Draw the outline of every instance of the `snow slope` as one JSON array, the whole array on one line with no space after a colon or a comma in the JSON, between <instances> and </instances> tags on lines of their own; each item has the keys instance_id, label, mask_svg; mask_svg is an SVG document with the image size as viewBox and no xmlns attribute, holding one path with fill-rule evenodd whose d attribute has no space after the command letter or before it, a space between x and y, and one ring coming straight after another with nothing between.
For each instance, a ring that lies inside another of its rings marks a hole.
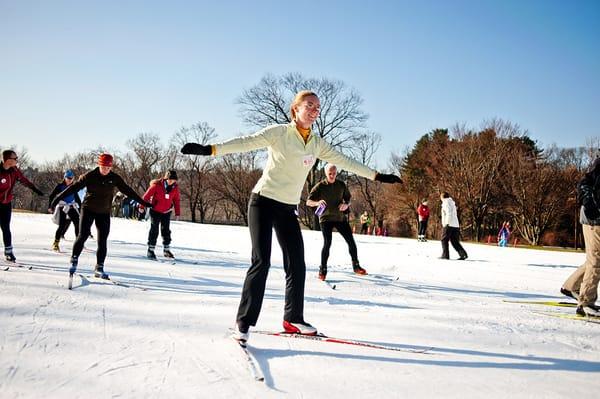
<instances>
[{"instance_id":1,"label":"snow slope","mask_svg":"<svg viewBox=\"0 0 600 399\"><path fill-rule=\"evenodd\" d=\"M13 243L17 259L49 270L14 268L0 273L0 398L328 398L509 398L597 398L600 386L600 325L582 321L561 319L536 313L541 311L573 313L574 309L508 303L503 300L561 299L557 291L568 275L584 261L584 253L551 252L468 244L469 261L439 261L440 243L436 240L422 243L409 239L355 236L362 265L372 274L363 278L350 273L348 250L340 236L335 234L331 253L329 278L338 286L334 291L316 278L322 241L320 233L304 231L307 263L305 318L328 336L359 339L404 348L434 347L426 354L395 352L345 345L251 334L251 350L266 381L254 382L239 349L227 335L234 320L250 252L247 228L172 222L176 265L145 260L148 223L113 218L106 269L115 279L131 285L130 289L89 278L76 278L73 291L66 290L68 261L74 232L68 231L62 255L49 251L55 227L47 215L13 213ZM279 331L283 314L284 275L280 250L275 242L264 306L256 329ZM80 259L80 272L90 275L96 258L93 251L84 251ZM89 240L86 247L93 250L96 242Z\"/></svg>"}]
</instances>

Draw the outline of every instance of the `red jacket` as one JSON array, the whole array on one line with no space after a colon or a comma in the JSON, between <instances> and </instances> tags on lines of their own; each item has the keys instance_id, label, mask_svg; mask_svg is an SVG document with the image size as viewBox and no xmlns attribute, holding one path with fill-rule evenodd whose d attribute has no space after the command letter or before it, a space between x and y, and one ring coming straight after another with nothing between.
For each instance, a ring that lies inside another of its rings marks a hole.
<instances>
[{"instance_id":1,"label":"red jacket","mask_svg":"<svg viewBox=\"0 0 600 399\"><path fill-rule=\"evenodd\" d=\"M7 204L11 202L13 198L13 188L17 181L33 190L37 190L34 184L27 179L17 167L12 167L7 170L3 168L3 163L0 163L0 203Z\"/></svg>"},{"instance_id":2,"label":"red jacket","mask_svg":"<svg viewBox=\"0 0 600 399\"><path fill-rule=\"evenodd\" d=\"M152 204L152 210L161 213L166 213L170 211L172 207L174 207L176 216L180 216L180 195L177 183L173 183L170 190L167 194L167 183L166 179L157 179L152 181L150 186L143 196L144 200Z\"/></svg>"},{"instance_id":3,"label":"red jacket","mask_svg":"<svg viewBox=\"0 0 600 399\"><path fill-rule=\"evenodd\" d=\"M430 210L428 206L426 205L420 204L417 209L417 212L419 216L419 219L420 221L428 219L430 214Z\"/></svg>"}]
</instances>

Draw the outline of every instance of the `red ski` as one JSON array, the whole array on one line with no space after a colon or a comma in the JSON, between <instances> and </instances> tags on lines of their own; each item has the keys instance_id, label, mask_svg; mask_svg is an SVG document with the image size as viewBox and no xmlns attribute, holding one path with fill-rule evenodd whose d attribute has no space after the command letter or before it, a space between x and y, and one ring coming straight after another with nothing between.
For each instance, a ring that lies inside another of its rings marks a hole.
<instances>
[{"instance_id":1,"label":"red ski","mask_svg":"<svg viewBox=\"0 0 600 399\"><path fill-rule=\"evenodd\" d=\"M306 335L283 332L278 332L259 330L251 330L249 334L257 334L275 336L290 338L295 338L342 344L359 346L377 349L413 353L426 353L433 349L433 347L402 347L380 344L364 341L351 339L330 337L320 333L316 335Z\"/></svg>"}]
</instances>

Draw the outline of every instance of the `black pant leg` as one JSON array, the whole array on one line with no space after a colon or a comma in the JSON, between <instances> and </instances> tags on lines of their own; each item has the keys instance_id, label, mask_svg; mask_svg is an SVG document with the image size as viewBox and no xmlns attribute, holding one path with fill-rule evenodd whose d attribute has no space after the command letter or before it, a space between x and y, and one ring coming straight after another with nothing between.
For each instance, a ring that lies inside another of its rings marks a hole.
<instances>
[{"instance_id":1,"label":"black pant leg","mask_svg":"<svg viewBox=\"0 0 600 399\"><path fill-rule=\"evenodd\" d=\"M156 244L159 232L159 228L161 221L161 214L155 211L150 210L150 230L148 236L148 246L155 246Z\"/></svg>"},{"instance_id":2,"label":"black pant leg","mask_svg":"<svg viewBox=\"0 0 600 399\"><path fill-rule=\"evenodd\" d=\"M6 204L0 204L0 226L2 231L3 237L3 241L5 249L6 250L12 249L12 237L10 229L11 216L12 212L12 203Z\"/></svg>"},{"instance_id":3,"label":"black pant leg","mask_svg":"<svg viewBox=\"0 0 600 399\"><path fill-rule=\"evenodd\" d=\"M359 263L357 253L357 247L353 237L352 231L350 226L348 222L344 221L342 222L338 222L334 225L338 231L342 236L348 245L349 252L353 265Z\"/></svg>"},{"instance_id":4,"label":"black pant leg","mask_svg":"<svg viewBox=\"0 0 600 399\"><path fill-rule=\"evenodd\" d=\"M166 212L168 213L161 214L161 233L163 241L163 246L166 247L170 245L171 241L170 221L171 219L171 212Z\"/></svg>"},{"instance_id":5,"label":"black pant leg","mask_svg":"<svg viewBox=\"0 0 600 399\"><path fill-rule=\"evenodd\" d=\"M321 255L321 267L327 267L328 257L329 257L332 240L333 223L324 221L320 223L321 227L321 231L323 236L324 241L322 250Z\"/></svg>"},{"instance_id":6,"label":"black pant leg","mask_svg":"<svg viewBox=\"0 0 600 399\"><path fill-rule=\"evenodd\" d=\"M277 203L274 221L274 228L279 244L283 251L284 267L286 274L286 282L284 316L284 320L291 322L300 322L304 321L303 313L306 270L304 258L304 250L303 239L295 211L297 207L280 203Z\"/></svg>"},{"instance_id":7,"label":"black pant leg","mask_svg":"<svg viewBox=\"0 0 600 399\"><path fill-rule=\"evenodd\" d=\"M60 207L59 214L59 224L55 233L55 240L60 240L61 238L65 233L68 228L70 222L67 218L67 216L64 211L62 207Z\"/></svg>"},{"instance_id":8,"label":"black pant leg","mask_svg":"<svg viewBox=\"0 0 600 399\"><path fill-rule=\"evenodd\" d=\"M110 214L95 214L95 222L97 230L97 243L98 247L96 256L98 265L103 265L107 254L107 241L110 230Z\"/></svg>"},{"instance_id":9,"label":"black pant leg","mask_svg":"<svg viewBox=\"0 0 600 399\"><path fill-rule=\"evenodd\" d=\"M75 234L76 238L79 234L79 213L77 209L73 207L72 206L69 210L68 215L74 226Z\"/></svg>"},{"instance_id":10,"label":"black pant leg","mask_svg":"<svg viewBox=\"0 0 600 399\"><path fill-rule=\"evenodd\" d=\"M450 237L450 242L455 250L457 251L460 256L466 255L466 252L460 243L459 236L460 238L460 229L455 227L451 227L452 231Z\"/></svg>"},{"instance_id":11,"label":"black pant leg","mask_svg":"<svg viewBox=\"0 0 600 399\"><path fill-rule=\"evenodd\" d=\"M79 229L79 233L73 245L72 254L73 257L79 257L83 249L84 244L89 237L91 233L91 227L94 222L95 217L95 213L85 208L82 208L80 216Z\"/></svg>"},{"instance_id":12,"label":"black pant leg","mask_svg":"<svg viewBox=\"0 0 600 399\"><path fill-rule=\"evenodd\" d=\"M442 248L442 258L449 258L449 244L451 232L450 231L451 228L448 225L443 228L441 240Z\"/></svg>"},{"instance_id":13,"label":"black pant leg","mask_svg":"<svg viewBox=\"0 0 600 399\"><path fill-rule=\"evenodd\" d=\"M426 235L428 220L427 219L419 221L419 235L423 236L427 236Z\"/></svg>"},{"instance_id":14,"label":"black pant leg","mask_svg":"<svg viewBox=\"0 0 600 399\"><path fill-rule=\"evenodd\" d=\"M262 197L257 194L252 194L249 202L248 213L248 224L252 246L251 265L247 272L242 291L236 320L250 326L256 325L262 305L268 272L270 267L271 246L273 221L273 211L266 198Z\"/></svg>"}]
</instances>

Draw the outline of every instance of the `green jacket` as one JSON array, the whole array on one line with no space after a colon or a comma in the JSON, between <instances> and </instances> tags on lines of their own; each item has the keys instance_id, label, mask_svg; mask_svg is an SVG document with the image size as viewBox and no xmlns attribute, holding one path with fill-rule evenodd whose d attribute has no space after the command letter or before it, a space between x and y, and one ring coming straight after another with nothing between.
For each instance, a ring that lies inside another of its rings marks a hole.
<instances>
[{"instance_id":1,"label":"green jacket","mask_svg":"<svg viewBox=\"0 0 600 399\"><path fill-rule=\"evenodd\" d=\"M339 180L335 180L333 183L329 183L326 178L314 186L310 193L308 198L314 201L325 200L327 206L324 212L320 215L319 220L321 222L340 222L345 220L345 215L339 209L339 204L350 202L351 195L345 183Z\"/></svg>"},{"instance_id":2,"label":"green jacket","mask_svg":"<svg viewBox=\"0 0 600 399\"><path fill-rule=\"evenodd\" d=\"M252 135L234 138L214 145L216 155L223 155L231 153L247 152L263 148L268 148L268 159L262 174L252 191L261 195L283 203L295 205L299 203L302 190L308 174L318 158L337 165L339 169L344 169L366 178L374 180L376 171L348 157L335 149L323 139L311 132L306 145L294 122L287 124L269 126Z\"/></svg>"}]
</instances>

